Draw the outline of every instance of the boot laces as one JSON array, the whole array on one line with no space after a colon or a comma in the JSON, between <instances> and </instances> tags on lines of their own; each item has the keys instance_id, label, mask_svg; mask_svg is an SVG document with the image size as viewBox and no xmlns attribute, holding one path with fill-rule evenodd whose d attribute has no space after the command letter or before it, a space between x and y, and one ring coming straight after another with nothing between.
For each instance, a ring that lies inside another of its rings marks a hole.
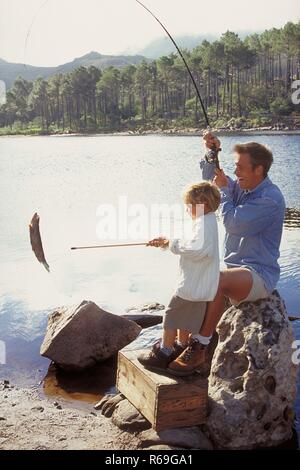
<instances>
[{"instance_id":1,"label":"boot laces","mask_svg":"<svg viewBox=\"0 0 300 470\"><path fill-rule=\"evenodd\" d=\"M197 340L193 339L192 338L189 345L184 352L182 358L184 362L188 362L191 358L193 354L195 351L196 347L199 343Z\"/></svg>"}]
</instances>

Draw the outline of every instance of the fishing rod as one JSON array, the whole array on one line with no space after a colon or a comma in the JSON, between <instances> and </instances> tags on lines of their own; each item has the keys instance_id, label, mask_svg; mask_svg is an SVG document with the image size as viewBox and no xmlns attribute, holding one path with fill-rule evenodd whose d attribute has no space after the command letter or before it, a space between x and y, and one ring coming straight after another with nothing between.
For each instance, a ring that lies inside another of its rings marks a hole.
<instances>
[{"instance_id":1,"label":"fishing rod","mask_svg":"<svg viewBox=\"0 0 300 470\"><path fill-rule=\"evenodd\" d=\"M147 243L143 242L145 243L132 243L120 244L102 245L90 246L72 247L71 250L78 250L104 248L126 247L135 246L147 246Z\"/></svg>"},{"instance_id":2,"label":"fishing rod","mask_svg":"<svg viewBox=\"0 0 300 470\"><path fill-rule=\"evenodd\" d=\"M200 103L208 130L210 130L210 124L207 112L204 105L200 92L194 77L182 52L174 39L167 29L154 13L145 5L139 0L135 0L138 4L146 10L159 24L163 29L169 38L172 42L181 58L187 70L193 84ZM208 151L206 156L207 160L211 163L215 163L217 168L220 169L219 159L218 158L218 154L221 149L217 149L215 146Z\"/></svg>"},{"instance_id":3,"label":"fishing rod","mask_svg":"<svg viewBox=\"0 0 300 470\"><path fill-rule=\"evenodd\" d=\"M209 119L202 99L197 85L194 77L188 65L186 60L179 47L171 35L166 28L161 22L148 7L144 5L141 1L137 0L135 1L140 4L145 10L149 12L152 16L160 25L164 30L174 45L180 56L186 67L195 89L201 105L207 126L208 127L210 127Z\"/></svg>"}]
</instances>

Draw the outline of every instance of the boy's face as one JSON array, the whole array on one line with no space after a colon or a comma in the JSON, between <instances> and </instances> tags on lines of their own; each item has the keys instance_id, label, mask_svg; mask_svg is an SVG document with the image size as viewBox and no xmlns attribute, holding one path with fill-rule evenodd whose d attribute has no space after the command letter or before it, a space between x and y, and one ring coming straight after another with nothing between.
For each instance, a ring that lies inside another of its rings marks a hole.
<instances>
[{"instance_id":1,"label":"boy's face","mask_svg":"<svg viewBox=\"0 0 300 470\"><path fill-rule=\"evenodd\" d=\"M203 203L204 204L188 204L187 206L187 210L188 214L192 217L193 221L201 216L206 214L211 211L207 204Z\"/></svg>"},{"instance_id":2,"label":"boy's face","mask_svg":"<svg viewBox=\"0 0 300 470\"><path fill-rule=\"evenodd\" d=\"M235 172L234 172L238 179L239 183L241 189L247 190L251 190L258 186L262 181L264 179L263 174L263 168L264 167L260 166L253 168L249 154L241 154L235 153L234 158L235 156Z\"/></svg>"}]
</instances>

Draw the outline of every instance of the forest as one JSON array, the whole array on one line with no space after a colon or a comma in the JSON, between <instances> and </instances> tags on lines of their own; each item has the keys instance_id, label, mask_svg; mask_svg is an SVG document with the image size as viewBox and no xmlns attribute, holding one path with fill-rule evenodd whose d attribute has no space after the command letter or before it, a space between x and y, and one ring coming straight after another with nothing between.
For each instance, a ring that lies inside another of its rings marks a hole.
<instances>
[{"instance_id":1,"label":"forest","mask_svg":"<svg viewBox=\"0 0 300 470\"><path fill-rule=\"evenodd\" d=\"M204 119L199 102L187 71L179 55L173 53L153 61L144 61L138 65L129 65L122 68L111 67L101 70L93 66L78 68L70 73L54 75L47 79L37 78L33 83L18 76L7 95L7 101L0 108L0 134L21 133L37 134L83 132L108 132L121 130L150 129L164 129L172 127L187 127L204 126ZM293 81L300 79L300 23L289 22L281 29L274 28L259 34L252 34L242 40L236 33L227 31L217 40L212 42L204 41L191 51L183 51L200 91L213 126L220 128L236 128L275 125L300 126L300 109L291 99Z\"/></svg>"}]
</instances>

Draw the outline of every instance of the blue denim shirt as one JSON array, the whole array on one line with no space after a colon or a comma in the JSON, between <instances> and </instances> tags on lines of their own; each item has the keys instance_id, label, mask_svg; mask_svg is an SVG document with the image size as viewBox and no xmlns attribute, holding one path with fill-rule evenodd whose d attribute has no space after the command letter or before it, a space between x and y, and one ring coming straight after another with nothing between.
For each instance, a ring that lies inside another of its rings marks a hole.
<instances>
[{"instance_id":1,"label":"blue denim shirt","mask_svg":"<svg viewBox=\"0 0 300 470\"><path fill-rule=\"evenodd\" d=\"M215 174L216 165L213 163L211 164L206 161L205 158L204 158L199 161L200 168L202 172L202 179L205 180L210 181L214 178Z\"/></svg>"},{"instance_id":2,"label":"blue denim shirt","mask_svg":"<svg viewBox=\"0 0 300 470\"><path fill-rule=\"evenodd\" d=\"M280 277L280 267L278 263L285 211L285 201L280 190L267 176L254 190L242 190L237 182L228 177L229 185L220 189L221 195L221 201L220 210L226 231L224 247L224 260L227 267L246 266L256 271L262 278L269 293L273 291ZM215 166L205 162L202 167ZM203 174L207 175L209 171L207 167Z\"/></svg>"}]
</instances>

